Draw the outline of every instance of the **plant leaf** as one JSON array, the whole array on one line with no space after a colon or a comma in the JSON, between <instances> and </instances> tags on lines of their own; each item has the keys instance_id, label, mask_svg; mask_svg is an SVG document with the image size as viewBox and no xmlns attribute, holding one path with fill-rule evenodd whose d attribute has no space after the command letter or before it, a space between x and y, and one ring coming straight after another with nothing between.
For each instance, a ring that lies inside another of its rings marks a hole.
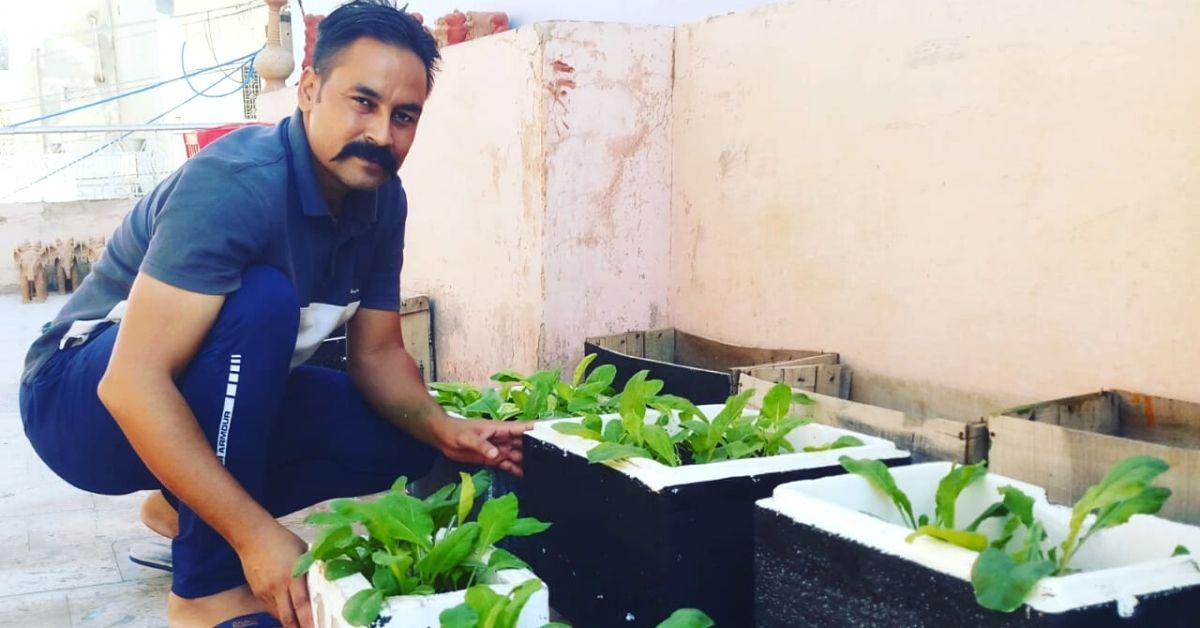
<instances>
[{"instance_id":1,"label":"plant leaf","mask_svg":"<svg viewBox=\"0 0 1200 628\"><path fill-rule=\"evenodd\" d=\"M310 551L315 560L327 560L341 553L338 543L352 536L352 528L348 525L340 525L335 527L323 528L314 539Z\"/></svg>"},{"instance_id":2,"label":"plant leaf","mask_svg":"<svg viewBox=\"0 0 1200 628\"><path fill-rule=\"evenodd\" d=\"M475 487L471 476L464 472L460 472L460 485L459 498L457 506L457 520L460 524L465 523L470 512L473 509L475 497Z\"/></svg>"},{"instance_id":3,"label":"plant leaf","mask_svg":"<svg viewBox=\"0 0 1200 628\"><path fill-rule=\"evenodd\" d=\"M577 366L574 371L571 384L574 387L578 387L583 378L588 366L599 356L594 353L584 356L584 357Z\"/></svg>"},{"instance_id":4,"label":"plant leaf","mask_svg":"<svg viewBox=\"0 0 1200 628\"><path fill-rule=\"evenodd\" d=\"M1182 545L1178 545L1173 549L1172 557L1182 556L1191 554L1190 550L1186 546Z\"/></svg>"},{"instance_id":5,"label":"plant leaf","mask_svg":"<svg viewBox=\"0 0 1200 628\"><path fill-rule=\"evenodd\" d=\"M715 625L714 621L706 614L698 609L691 608L677 609L666 619L657 625L657 628L709 628Z\"/></svg>"},{"instance_id":6,"label":"plant leaf","mask_svg":"<svg viewBox=\"0 0 1200 628\"><path fill-rule=\"evenodd\" d=\"M1160 511L1166 500L1171 496L1172 492L1169 488L1152 486L1146 488L1136 496L1113 504L1101 511L1089 530L1088 535L1100 530L1124 524L1135 514L1154 514Z\"/></svg>"},{"instance_id":7,"label":"plant leaf","mask_svg":"<svg viewBox=\"0 0 1200 628\"><path fill-rule=\"evenodd\" d=\"M895 505L906 525L915 530L917 528L910 501L905 493L898 488L886 465L877 460L861 459L854 459L844 455L838 459L845 470L865 478L870 484L890 497Z\"/></svg>"},{"instance_id":8,"label":"plant leaf","mask_svg":"<svg viewBox=\"0 0 1200 628\"><path fill-rule=\"evenodd\" d=\"M604 426L602 433L603 441L609 443L619 443L622 439L624 435L624 427L621 421L613 419L607 422Z\"/></svg>"},{"instance_id":9,"label":"plant leaf","mask_svg":"<svg viewBox=\"0 0 1200 628\"><path fill-rule=\"evenodd\" d=\"M588 428L581 424L570 421L556 422L551 427L557 432L569 435L577 436L597 441L603 441L603 436L598 432Z\"/></svg>"},{"instance_id":10,"label":"plant leaf","mask_svg":"<svg viewBox=\"0 0 1200 628\"><path fill-rule=\"evenodd\" d=\"M1005 517L1009 515L1009 512L1002 502L995 502L986 509L963 530L975 532L981 524L988 519L996 517Z\"/></svg>"},{"instance_id":11,"label":"plant leaf","mask_svg":"<svg viewBox=\"0 0 1200 628\"><path fill-rule=\"evenodd\" d=\"M477 628L479 619L478 614L465 602L456 606L446 609L439 614L439 618L440 628Z\"/></svg>"},{"instance_id":12,"label":"plant leaf","mask_svg":"<svg viewBox=\"0 0 1200 628\"><path fill-rule=\"evenodd\" d=\"M507 601L497 623L497 627L510 627L515 628L521 612L532 595L542 588L542 581L535 579L530 579L516 586L511 593L511 600Z\"/></svg>"},{"instance_id":13,"label":"plant leaf","mask_svg":"<svg viewBox=\"0 0 1200 628\"><path fill-rule=\"evenodd\" d=\"M642 448L629 445L608 442L604 442L594 447L587 452L587 456L590 463L597 463L634 457L653 458L651 454Z\"/></svg>"},{"instance_id":14,"label":"plant leaf","mask_svg":"<svg viewBox=\"0 0 1200 628\"><path fill-rule=\"evenodd\" d=\"M520 537L529 536L543 532L552 525L532 517L523 517L517 519L513 523L508 532L508 536Z\"/></svg>"},{"instance_id":15,"label":"plant leaf","mask_svg":"<svg viewBox=\"0 0 1200 628\"><path fill-rule=\"evenodd\" d=\"M358 565L348 559L340 558L325 563L324 574L327 580L334 581L360 572Z\"/></svg>"},{"instance_id":16,"label":"plant leaf","mask_svg":"<svg viewBox=\"0 0 1200 628\"><path fill-rule=\"evenodd\" d=\"M791 388L786 384L780 383L771 387L764 397L761 412L762 416L768 417L775 421L779 421L786 417L790 409L792 402L792 395Z\"/></svg>"},{"instance_id":17,"label":"plant leaf","mask_svg":"<svg viewBox=\"0 0 1200 628\"><path fill-rule=\"evenodd\" d=\"M311 567L315 560L315 558L310 550L300 555L294 564L292 571L292 577L299 577L305 574Z\"/></svg>"},{"instance_id":18,"label":"plant leaf","mask_svg":"<svg viewBox=\"0 0 1200 628\"><path fill-rule=\"evenodd\" d=\"M526 379L524 375L514 370L508 369L491 374L490 380L498 382L522 382Z\"/></svg>"},{"instance_id":19,"label":"plant leaf","mask_svg":"<svg viewBox=\"0 0 1200 628\"><path fill-rule=\"evenodd\" d=\"M372 623L378 616L383 607L384 597L382 592L374 589L366 589L355 594L348 599L343 609L343 618L350 624L354 626L366 626Z\"/></svg>"},{"instance_id":20,"label":"plant leaf","mask_svg":"<svg viewBox=\"0 0 1200 628\"><path fill-rule=\"evenodd\" d=\"M601 388L600 393L608 389L612 384L618 372L616 366L611 364L603 364L595 368L587 377L585 385L600 385Z\"/></svg>"},{"instance_id":21,"label":"plant leaf","mask_svg":"<svg viewBox=\"0 0 1200 628\"><path fill-rule=\"evenodd\" d=\"M432 550L418 562L417 567L425 582L432 582L435 577L448 571L459 564L471 555L480 534L479 524L475 522L468 522L454 529L433 546Z\"/></svg>"},{"instance_id":22,"label":"plant leaf","mask_svg":"<svg viewBox=\"0 0 1200 628\"><path fill-rule=\"evenodd\" d=\"M658 461L672 467L679 466L680 462L679 455L670 436L664 428L657 425L645 425L643 429L643 437Z\"/></svg>"},{"instance_id":23,"label":"plant leaf","mask_svg":"<svg viewBox=\"0 0 1200 628\"><path fill-rule=\"evenodd\" d=\"M1020 607L1037 582L1054 571L1055 564L1047 559L1018 564L1006 552L993 548L987 548L981 552L972 567L971 578L977 602L985 608L1005 612L1011 612Z\"/></svg>"},{"instance_id":24,"label":"plant leaf","mask_svg":"<svg viewBox=\"0 0 1200 628\"><path fill-rule=\"evenodd\" d=\"M939 483L935 498L935 523L945 528L952 529L956 526L956 503L958 498L963 490L986 474L985 462L981 461L977 464L962 466L953 463L951 470Z\"/></svg>"},{"instance_id":25,"label":"plant leaf","mask_svg":"<svg viewBox=\"0 0 1200 628\"><path fill-rule=\"evenodd\" d=\"M1024 493L1020 490L1012 486L1006 485L998 489L1003 496L1002 503L1007 510L1018 517L1022 524L1028 527L1033 524L1033 510L1035 502L1034 498Z\"/></svg>"},{"instance_id":26,"label":"plant leaf","mask_svg":"<svg viewBox=\"0 0 1200 628\"><path fill-rule=\"evenodd\" d=\"M920 536L929 536L966 549L978 552L988 547L988 539L985 535L975 532L957 530L928 525L921 525L917 530L906 537L906 542L910 543Z\"/></svg>"},{"instance_id":27,"label":"plant leaf","mask_svg":"<svg viewBox=\"0 0 1200 628\"><path fill-rule=\"evenodd\" d=\"M517 518L518 510L518 503L517 496L511 492L501 497L487 500L482 507L478 516L477 521L480 527L480 533L476 548L478 554L505 537Z\"/></svg>"},{"instance_id":28,"label":"plant leaf","mask_svg":"<svg viewBox=\"0 0 1200 628\"><path fill-rule=\"evenodd\" d=\"M815 446L807 446L803 448L803 452L817 452L853 447L864 446L865 443L860 439L854 436L848 435L844 435L839 437L831 443Z\"/></svg>"},{"instance_id":29,"label":"plant leaf","mask_svg":"<svg viewBox=\"0 0 1200 628\"><path fill-rule=\"evenodd\" d=\"M465 600L472 610L476 612L480 618L484 618L488 616L494 608L505 603L506 599L488 586L484 585L476 585L467 589L465 596Z\"/></svg>"},{"instance_id":30,"label":"plant leaf","mask_svg":"<svg viewBox=\"0 0 1200 628\"><path fill-rule=\"evenodd\" d=\"M529 565L524 561L510 552L501 548L497 548L492 551L487 564L488 568L496 571L508 569L529 569Z\"/></svg>"},{"instance_id":31,"label":"plant leaf","mask_svg":"<svg viewBox=\"0 0 1200 628\"><path fill-rule=\"evenodd\" d=\"M1111 508L1122 501L1138 497L1156 477L1169 469L1169 465L1164 461L1152 456L1141 455L1129 457L1114 465L1099 483L1088 488L1073 508L1067 538L1062 545L1062 553L1058 566L1058 573L1064 572L1081 543L1078 539L1083 524L1087 516L1094 511L1100 511L1096 524L1088 534L1113 525L1123 516L1125 520L1140 510L1153 507L1160 496L1163 500L1169 493L1164 496L1161 491L1155 491L1149 496L1142 497L1129 507Z\"/></svg>"}]
</instances>

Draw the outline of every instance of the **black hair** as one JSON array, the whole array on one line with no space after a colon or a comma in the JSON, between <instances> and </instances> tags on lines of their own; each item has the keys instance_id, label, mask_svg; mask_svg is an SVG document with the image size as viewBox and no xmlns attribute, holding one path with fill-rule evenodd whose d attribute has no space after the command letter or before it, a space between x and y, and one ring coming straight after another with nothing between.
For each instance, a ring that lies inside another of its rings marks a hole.
<instances>
[{"instance_id":1,"label":"black hair","mask_svg":"<svg viewBox=\"0 0 1200 628\"><path fill-rule=\"evenodd\" d=\"M383 43L411 51L419 57L425 67L427 79L427 91L432 90L434 75L440 56L435 38L405 8L398 8L389 0L353 0L338 7L320 22L311 65L318 75L323 74L332 69L340 52L355 41L365 37L375 39Z\"/></svg>"}]
</instances>

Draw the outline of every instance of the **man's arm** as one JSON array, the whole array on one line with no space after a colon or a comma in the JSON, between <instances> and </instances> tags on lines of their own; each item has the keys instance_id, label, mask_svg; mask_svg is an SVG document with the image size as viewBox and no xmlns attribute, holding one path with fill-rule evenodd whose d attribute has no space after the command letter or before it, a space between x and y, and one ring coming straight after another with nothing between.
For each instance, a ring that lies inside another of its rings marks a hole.
<instances>
[{"instance_id":1,"label":"man's arm","mask_svg":"<svg viewBox=\"0 0 1200 628\"><path fill-rule=\"evenodd\" d=\"M405 349L401 331L400 313L396 311L360 308L348 324L348 369L353 382L374 409L392 423L412 434L415 438L440 449L447 457L460 462L492 465L519 476L521 472L521 434L532 426L524 422L468 421L449 417L429 393L415 362Z\"/></svg>"},{"instance_id":2,"label":"man's arm","mask_svg":"<svg viewBox=\"0 0 1200 628\"><path fill-rule=\"evenodd\" d=\"M98 395L148 469L171 491L227 540L240 555L252 590L288 626L312 626L305 582L290 577L291 562L305 549L303 543L274 520L272 516L248 494L218 460L175 382L191 361L212 326L224 302L224 297L196 293L176 288L142 273L134 281L109 365L97 388Z\"/></svg>"}]
</instances>

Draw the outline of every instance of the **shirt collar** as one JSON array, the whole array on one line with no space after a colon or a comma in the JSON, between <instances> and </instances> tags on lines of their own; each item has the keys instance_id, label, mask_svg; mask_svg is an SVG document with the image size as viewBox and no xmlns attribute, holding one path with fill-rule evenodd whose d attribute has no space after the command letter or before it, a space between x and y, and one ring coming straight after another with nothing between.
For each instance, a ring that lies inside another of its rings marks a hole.
<instances>
[{"instance_id":1,"label":"shirt collar","mask_svg":"<svg viewBox=\"0 0 1200 628\"><path fill-rule=\"evenodd\" d=\"M295 189L300 201L301 210L307 216L331 218L327 204L322 195L314 172L313 159L304 124L302 113L298 108L289 120L287 133L290 150L291 167L293 171ZM350 190L345 199L342 215L345 221L366 224L374 223L378 216L378 204L379 190L368 191ZM384 186L391 185L396 178L394 174Z\"/></svg>"}]
</instances>

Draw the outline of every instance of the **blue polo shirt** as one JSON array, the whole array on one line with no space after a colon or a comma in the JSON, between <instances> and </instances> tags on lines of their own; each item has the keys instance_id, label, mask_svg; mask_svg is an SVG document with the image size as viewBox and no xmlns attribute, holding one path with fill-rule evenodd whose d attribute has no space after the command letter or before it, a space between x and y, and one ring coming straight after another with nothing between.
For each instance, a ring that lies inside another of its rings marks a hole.
<instances>
[{"instance_id":1,"label":"blue polo shirt","mask_svg":"<svg viewBox=\"0 0 1200 628\"><path fill-rule=\"evenodd\" d=\"M121 320L133 280L139 271L182 290L213 295L228 294L240 289L242 273L251 265L265 264L282 271L292 282L302 309L292 366L303 363L329 334L352 317L358 307L397 311L400 303L399 274L401 269L407 204L405 193L396 175L375 191L350 191L337 221L332 217L318 187L300 111L273 127L254 126L233 131L199 152L137 203L112 235L100 260L27 354L22 381L27 383L56 351L84 343L98 327Z\"/></svg>"}]
</instances>

